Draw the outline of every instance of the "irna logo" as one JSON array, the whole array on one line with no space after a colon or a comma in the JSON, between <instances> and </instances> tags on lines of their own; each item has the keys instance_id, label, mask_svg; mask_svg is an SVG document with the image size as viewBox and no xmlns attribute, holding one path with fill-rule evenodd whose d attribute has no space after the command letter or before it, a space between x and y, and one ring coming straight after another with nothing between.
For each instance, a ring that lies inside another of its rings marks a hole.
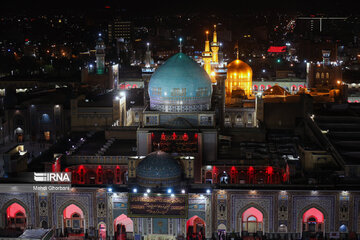
<instances>
[{"instance_id":1,"label":"irna logo","mask_svg":"<svg viewBox=\"0 0 360 240\"><path fill-rule=\"evenodd\" d=\"M71 173L65 172L58 172L54 173L50 172L38 173L34 172L34 181L39 182L71 182Z\"/></svg>"}]
</instances>

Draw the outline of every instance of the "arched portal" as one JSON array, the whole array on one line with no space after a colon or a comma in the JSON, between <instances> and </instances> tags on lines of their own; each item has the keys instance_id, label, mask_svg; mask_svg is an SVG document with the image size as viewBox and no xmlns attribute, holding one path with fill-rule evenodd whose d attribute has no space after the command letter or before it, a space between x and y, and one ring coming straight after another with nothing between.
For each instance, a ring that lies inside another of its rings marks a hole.
<instances>
[{"instance_id":1,"label":"arched portal","mask_svg":"<svg viewBox=\"0 0 360 240\"><path fill-rule=\"evenodd\" d=\"M84 236L84 225L85 227L84 218L84 213L77 205L73 204L68 205L63 211L63 217L64 235L67 236Z\"/></svg>"},{"instance_id":2,"label":"arched portal","mask_svg":"<svg viewBox=\"0 0 360 240\"><path fill-rule=\"evenodd\" d=\"M205 238L205 229L206 225L204 220L196 215L195 215L188 220L186 224L187 235L187 239L190 239L192 236L192 239L198 239L200 240Z\"/></svg>"},{"instance_id":3,"label":"arched portal","mask_svg":"<svg viewBox=\"0 0 360 240\"><path fill-rule=\"evenodd\" d=\"M309 232L313 233L318 232L322 232L324 229L324 215L321 211L316 208L309 208L303 215L303 232Z\"/></svg>"},{"instance_id":4,"label":"arched portal","mask_svg":"<svg viewBox=\"0 0 360 240\"><path fill-rule=\"evenodd\" d=\"M12 203L6 210L6 217L5 228L8 229L19 229L22 231L26 228L27 222L27 215L25 209L20 204L16 203Z\"/></svg>"},{"instance_id":5,"label":"arched portal","mask_svg":"<svg viewBox=\"0 0 360 240\"><path fill-rule=\"evenodd\" d=\"M125 240L132 237L133 233L133 221L128 217L124 214L119 215L114 221L114 230L115 240Z\"/></svg>"},{"instance_id":6,"label":"arched portal","mask_svg":"<svg viewBox=\"0 0 360 240\"><path fill-rule=\"evenodd\" d=\"M99 240L103 240L106 239L106 224L104 222L100 222L98 225L98 236Z\"/></svg>"},{"instance_id":7,"label":"arched portal","mask_svg":"<svg viewBox=\"0 0 360 240\"><path fill-rule=\"evenodd\" d=\"M263 214L258 209L254 207L250 207L250 208L243 212L242 217L242 229L243 231L247 231L249 233L255 233L259 231L263 231Z\"/></svg>"}]
</instances>

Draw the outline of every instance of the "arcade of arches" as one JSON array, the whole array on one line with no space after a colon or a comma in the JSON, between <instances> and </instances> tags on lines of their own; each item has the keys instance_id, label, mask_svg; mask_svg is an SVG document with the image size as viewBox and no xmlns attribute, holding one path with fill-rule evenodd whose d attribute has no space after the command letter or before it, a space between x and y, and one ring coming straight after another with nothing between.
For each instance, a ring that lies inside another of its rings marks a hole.
<instances>
[{"instance_id":1,"label":"arcade of arches","mask_svg":"<svg viewBox=\"0 0 360 240\"><path fill-rule=\"evenodd\" d=\"M81 165L77 166L71 167L65 169L65 172L72 172L72 183L75 184L126 184L128 179L128 175L127 166L120 166L118 165L114 166L108 165L104 166L100 165Z\"/></svg>"},{"instance_id":2,"label":"arcade of arches","mask_svg":"<svg viewBox=\"0 0 360 240\"><path fill-rule=\"evenodd\" d=\"M207 183L214 184L218 183L223 184L280 184L289 181L289 176L287 167L283 168L269 166L259 167L251 167L253 166L245 167L234 167L236 166L228 167L221 167L223 168L213 166L210 170L204 169L203 174L203 183Z\"/></svg>"}]
</instances>

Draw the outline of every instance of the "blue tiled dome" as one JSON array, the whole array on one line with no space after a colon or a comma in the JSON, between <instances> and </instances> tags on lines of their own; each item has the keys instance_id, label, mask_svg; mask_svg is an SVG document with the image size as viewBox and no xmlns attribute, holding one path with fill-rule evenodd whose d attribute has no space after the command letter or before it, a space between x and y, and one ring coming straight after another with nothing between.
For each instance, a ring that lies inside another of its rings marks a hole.
<instances>
[{"instance_id":1,"label":"blue tiled dome","mask_svg":"<svg viewBox=\"0 0 360 240\"><path fill-rule=\"evenodd\" d=\"M151 153L142 160L138 165L136 171L137 182L143 186L173 186L178 184L181 179L182 169L180 164L173 158L169 154L162 151L157 151Z\"/></svg>"},{"instance_id":2,"label":"blue tiled dome","mask_svg":"<svg viewBox=\"0 0 360 240\"><path fill-rule=\"evenodd\" d=\"M150 79L148 91L150 98L150 106L151 110L155 110L167 112L190 112L208 110L210 109L211 103L212 87L210 78L204 69L192 59L183 53L178 53L170 58L161 66L157 69Z\"/></svg>"}]
</instances>

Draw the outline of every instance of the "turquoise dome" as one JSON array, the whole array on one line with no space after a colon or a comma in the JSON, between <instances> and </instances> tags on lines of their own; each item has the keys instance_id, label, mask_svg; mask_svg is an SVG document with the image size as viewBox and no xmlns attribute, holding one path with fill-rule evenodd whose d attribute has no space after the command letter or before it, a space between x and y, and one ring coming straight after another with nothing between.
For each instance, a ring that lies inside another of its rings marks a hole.
<instances>
[{"instance_id":1,"label":"turquoise dome","mask_svg":"<svg viewBox=\"0 0 360 240\"><path fill-rule=\"evenodd\" d=\"M202 67L192 59L183 53L178 53L170 58L154 72L150 80L148 90L150 98L150 109L153 110L168 112L189 112L209 110L211 106L212 85L210 77Z\"/></svg>"},{"instance_id":2,"label":"turquoise dome","mask_svg":"<svg viewBox=\"0 0 360 240\"><path fill-rule=\"evenodd\" d=\"M144 158L138 165L136 169L136 175L138 184L144 186L173 186L178 184L181 179L182 170L181 166L178 161L173 158L169 154L162 151L157 151L151 153Z\"/></svg>"}]
</instances>

